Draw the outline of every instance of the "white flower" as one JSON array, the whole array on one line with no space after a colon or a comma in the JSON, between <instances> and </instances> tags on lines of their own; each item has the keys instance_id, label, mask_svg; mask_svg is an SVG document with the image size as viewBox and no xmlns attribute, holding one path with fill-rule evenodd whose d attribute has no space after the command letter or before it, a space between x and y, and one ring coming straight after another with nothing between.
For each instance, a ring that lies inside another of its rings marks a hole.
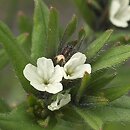
<instances>
[{"instance_id":1,"label":"white flower","mask_svg":"<svg viewBox=\"0 0 130 130\"><path fill-rule=\"evenodd\" d=\"M57 110L69 103L71 100L71 95L67 93L65 94L64 95L59 93L57 96L57 97L56 101L52 102L48 107L48 109L52 111Z\"/></svg>"},{"instance_id":2,"label":"white flower","mask_svg":"<svg viewBox=\"0 0 130 130\"><path fill-rule=\"evenodd\" d=\"M45 91L49 93L55 94L63 90L63 87L61 83L59 82L62 80L63 76L63 71L59 65L56 65L55 68L51 59L49 59L42 57L37 60L37 67L36 67L31 64L27 64L23 72L24 76L29 80L31 85L36 89L40 91Z\"/></svg>"},{"instance_id":3,"label":"white flower","mask_svg":"<svg viewBox=\"0 0 130 130\"><path fill-rule=\"evenodd\" d=\"M86 60L86 56L83 54L79 52L78 52L74 54L70 59L64 66L64 72L65 70L64 77L66 79L74 79L81 78L83 77L85 72L89 73L90 75L91 71L91 65L89 64L84 64Z\"/></svg>"},{"instance_id":4,"label":"white flower","mask_svg":"<svg viewBox=\"0 0 130 130\"><path fill-rule=\"evenodd\" d=\"M128 26L128 22L130 19L130 11L129 0L112 0L112 2L110 8L110 13L109 11L110 15L110 20L115 26L120 27L124 27L124 28Z\"/></svg>"}]
</instances>

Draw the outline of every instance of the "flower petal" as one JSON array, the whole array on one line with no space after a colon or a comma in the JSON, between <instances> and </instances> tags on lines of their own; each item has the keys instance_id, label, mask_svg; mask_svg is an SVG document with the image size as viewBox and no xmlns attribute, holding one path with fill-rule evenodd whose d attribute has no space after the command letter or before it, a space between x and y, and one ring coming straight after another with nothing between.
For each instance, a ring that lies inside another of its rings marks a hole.
<instances>
[{"instance_id":1,"label":"flower petal","mask_svg":"<svg viewBox=\"0 0 130 130\"><path fill-rule=\"evenodd\" d=\"M120 17L118 18L121 22L122 21L126 22L130 20L130 6L129 6L123 10L119 12L118 13Z\"/></svg>"},{"instance_id":2,"label":"flower petal","mask_svg":"<svg viewBox=\"0 0 130 130\"><path fill-rule=\"evenodd\" d=\"M128 27L128 23L125 21L121 21L116 19L112 19L112 21L110 22L114 23L112 24L118 27L124 27L122 28Z\"/></svg>"},{"instance_id":3,"label":"flower petal","mask_svg":"<svg viewBox=\"0 0 130 130\"><path fill-rule=\"evenodd\" d=\"M64 76L65 79L73 79L82 78L83 77L85 72L89 73L90 75L91 71L91 65L89 64L84 64L79 66L75 69L74 73L70 74L72 75Z\"/></svg>"},{"instance_id":4,"label":"flower petal","mask_svg":"<svg viewBox=\"0 0 130 130\"><path fill-rule=\"evenodd\" d=\"M55 83L51 84L48 84L45 90L49 93L55 94L63 90L63 85L60 83Z\"/></svg>"},{"instance_id":5,"label":"flower petal","mask_svg":"<svg viewBox=\"0 0 130 130\"><path fill-rule=\"evenodd\" d=\"M39 91L45 91L45 89L47 86L43 84L41 84L38 82L30 82L30 83L33 87Z\"/></svg>"},{"instance_id":6,"label":"flower petal","mask_svg":"<svg viewBox=\"0 0 130 130\"><path fill-rule=\"evenodd\" d=\"M130 11L129 7L130 8L129 4L129 0L113 0L110 8L110 20L115 26L119 27L123 27L124 28L128 26L128 22L130 19L130 14L129 16L130 12Z\"/></svg>"},{"instance_id":7,"label":"flower petal","mask_svg":"<svg viewBox=\"0 0 130 130\"><path fill-rule=\"evenodd\" d=\"M70 59L76 59L74 58L80 59L80 64L84 64L86 60L86 56L83 54L79 52L75 53Z\"/></svg>"},{"instance_id":8,"label":"flower petal","mask_svg":"<svg viewBox=\"0 0 130 130\"><path fill-rule=\"evenodd\" d=\"M58 94L57 97L56 101L52 102L48 107L49 110L54 111L59 109L67 104L71 101L71 95L67 93L66 94L62 95L64 94Z\"/></svg>"},{"instance_id":9,"label":"flower petal","mask_svg":"<svg viewBox=\"0 0 130 130\"><path fill-rule=\"evenodd\" d=\"M29 81L35 82L38 81L36 82L41 82L42 79L41 78L38 74L37 72L37 68L31 64L27 64L24 69L23 72L24 75L26 79L30 80Z\"/></svg>"},{"instance_id":10,"label":"flower petal","mask_svg":"<svg viewBox=\"0 0 130 130\"><path fill-rule=\"evenodd\" d=\"M70 59L64 66L64 69L66 73L70 73L69 74L73 72L76 67L79 66L79 62L80 63L78 58L72 58L74 59Z\"/></svg>"},{"instance_id":11,"label":"flower petal","mask_svg":"<svg viewBox=\"0 0 130 130\"><path fill-rule=\"evenodd\" d=\"M62 96L62 100L61 98L59 106L62 107L67 104L71 101L71 95L69 94L65 94Z\"/></svg>"},{"instance_id":12,"label":"flower petal","mask_svg":"<svg viewBox=\"0 0 130 130\"><path fill-rule=\"evenodd\" d=\"M120 3L121 7L122 8L126 8L129 4L129 0L115 0L118 1Z\"/></svg>"},{"instance_id":13,"label":"flower petal","mask_svg":"<svg viewBox=\"0 0 130 130\"><path fill-rule=\"evenodd\" d=\"M113 0L110 7L110 21L113 22L113 19L120 8L120 4L118 0Z\"/></svg>"},{"instance_id":14,"label":"flower petal","mask_svg":"<svg viewBox=\"0 0 130 130\"><path fill-rule=\"evenodd\" d=\"M79 52L78 52L76 53L75 53L65 65L64 68L65 72L69 74L72 73L73 73L73 72L77 66L84 64L86 60L86 56L83 54Z\"/></svg>"},{"instance_id":15,"label":"flower petal","mask_svg":"<svg viewBox=\"0 0 130 130\"><path fill-rule=\"evenodd\" d=\"M37 70L40 76L45 80L51 79L50 78L52 75L54 71L54 67L53 63L51 59L48 59L44 57L40 58L37 60Z\"/></svg>"},{"instance_id":16,"label":"flower petal","mask_svg":"<svg viewBox=\"0 0 130 130\"><path fill-rule=\"evenodd\" d=\"M58 104L58 101L55 101L51 103L48 107L49 110L54 111L59 109L60 107L56 104Z\"/></svg>"},{"instance_id":17,"label":"flower petal","mask_svg":"<svg viewBox=\"0 0 130 130\"><path fill-rule=\"evenodd\" d=\"M59 82L62 80L63 76L63 68L58 65L56 65L54 69L54 71L50 80L49 81L50 83Z\"/></svg>"}]
</instances>

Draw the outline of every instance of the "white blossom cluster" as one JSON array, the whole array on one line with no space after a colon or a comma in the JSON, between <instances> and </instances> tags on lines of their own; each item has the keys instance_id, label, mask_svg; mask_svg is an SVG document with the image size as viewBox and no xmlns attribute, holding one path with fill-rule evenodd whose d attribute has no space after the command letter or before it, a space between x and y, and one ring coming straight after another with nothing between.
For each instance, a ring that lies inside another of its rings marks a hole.
<instances>
[{"instance_id":1,"label":"white blossom cluster","mask_svg":"<svg viewBox=\"0 0 130 130\"><path fill-rule=\"evenodd\" d=\"M64 95L60 93L63 89L63 86L61 82L63 78L69 80L69 79L72 80L76 79L81 78L83 77L85 72L87 72L89 75L91 72L91 65L89 64L85 64L86 60L86 56L83 54L79 52L77 52L68 60L66 64L62 67L58 65L54 66L53 61L44 57L38 59L37 62L37 67L31 64L27 64L24 69L23 72L23 73L27 80L29 80L31 85L36 89L39 91L45 91L52 94L57 94L57 99L48 106L48 109L52 111L57 110L63 106L67 104L71 101L71 95L68 93L64 94Z\"/></svg>"}]
</instances>

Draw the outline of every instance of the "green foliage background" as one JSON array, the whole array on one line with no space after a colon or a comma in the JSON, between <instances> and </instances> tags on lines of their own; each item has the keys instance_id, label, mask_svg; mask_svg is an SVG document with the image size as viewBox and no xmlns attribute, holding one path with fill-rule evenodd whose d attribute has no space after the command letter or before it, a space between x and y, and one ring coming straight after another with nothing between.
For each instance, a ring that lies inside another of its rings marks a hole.
<instances>
[{"instance_id":1,"label":"green foliage background","mask_svg":"<svg viewBox=\"0 0 130 130\"><path fill-rule=\"evenodd\" d=\"M25 21L24 28L20 23L20 19L31 19L27 21L30 22L29 26L31 26L32 15L33 13L33 1L31 0L12 0L8 1L6 5L3 3L7 0L0 0L0 17L5 23L9 25L12 31L14 32L16 36L20 33L24 33L24 29L30 31L31 27L25 25L28 25ZM14 74L14 70L11 64L10 64L3 68L5 69L0 70L0 98L3 100L13 108L17 104L19 104L25 100L26 95L24 91L19 83L17 78ZM55 7L59 10L60 20L62 25L65 26L67 22L71 19L71 18L73 14L74 13L78 14L72 1L70 0L46 0L47 5L52 5ZM118 70L119 74L111 83L113 86L117 84L117 82L121 85L130 84L130 80L129 79L130 75L129 68L130 65L129 60L122 68ZM130 126L130 124L125 122L117 123L109 123L105 124L103 130L129 130ZM4 66L7 62L9 63L8 57L7 57L5 53L4 58L0 56L0 60L4 61L0 63L4 64L0 66ZM5 106L5 108L0 107L0 110L4 112L9 111L10 111L6 106L6 104L5 104L1 106ZM57 129L55 130L62 129L68 129L73 124L69 124L71 125L63 128L59 125ZM83 21L82 17L79 21L79 28ZM21 17L22 13L24 13L29 17ZM25 64L28 62L23 60L21 56L21 60L25 62L20 64ZM34 60L37 59L37 55L33 55ZM20 116L17 116L14 121L17 119L20 120ZM26 124L26 128L30 128L29 124ZM21 111L21 114L24 119L24 115ZM9 117L9 119L14 119L14 117ZM94 68L98 67L98 64L94 66L97 66ZM23 130L22 126L21 125L21 130ZM57 21L55 21L55 24L57 24ZM56 43L58 39L55 39ZM120 83L121 79L123 82ZM17 110L16 112L15 116L16 115L17 115ZM78 127L76 128L80 127L81 123ZM30 50L27 52L30 53ZM34 41L36 40L38 39L34 39ZM12 124L9 126L12 126L13 122ZM56 35L56 32L52 32L55 33ZM28 47L25 48L29 48L29 45ZM20 30L18 28L19 26ZM16 53L19 54L19 53L20 52ZM47 41L50 42L52 41ZM100 65L99 68L101 67ZM90 124L92 123L91 121ZM18 129L17 127L16 130Z\"/></svg>"}]
</instances>

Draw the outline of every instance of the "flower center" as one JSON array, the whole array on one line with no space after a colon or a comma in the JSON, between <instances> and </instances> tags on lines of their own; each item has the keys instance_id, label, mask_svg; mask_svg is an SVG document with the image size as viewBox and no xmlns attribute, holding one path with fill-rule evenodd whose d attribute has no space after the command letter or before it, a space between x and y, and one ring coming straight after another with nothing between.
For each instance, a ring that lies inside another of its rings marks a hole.
<instances>
[{"instance_id":1,"label":"flower center","mask_svg":"<svg viewBox=\"0 0 130 130\"><path fill-rule=\"evenodd\" d=\"M66 76L73 76L71 75L75 72L68 70L67 70L66 74L68 75Z\"/></svg>"},{"instance_id":2,"label":"flower center","mask_svg":"<svg viewBox=\"0 0 130 130\"><path fill-rule=\"evenodd\" d=\"M47 84L48 86L49 82L48 80L44 80L43 82L46 86Z\"/></svg>"}]
</instances>

